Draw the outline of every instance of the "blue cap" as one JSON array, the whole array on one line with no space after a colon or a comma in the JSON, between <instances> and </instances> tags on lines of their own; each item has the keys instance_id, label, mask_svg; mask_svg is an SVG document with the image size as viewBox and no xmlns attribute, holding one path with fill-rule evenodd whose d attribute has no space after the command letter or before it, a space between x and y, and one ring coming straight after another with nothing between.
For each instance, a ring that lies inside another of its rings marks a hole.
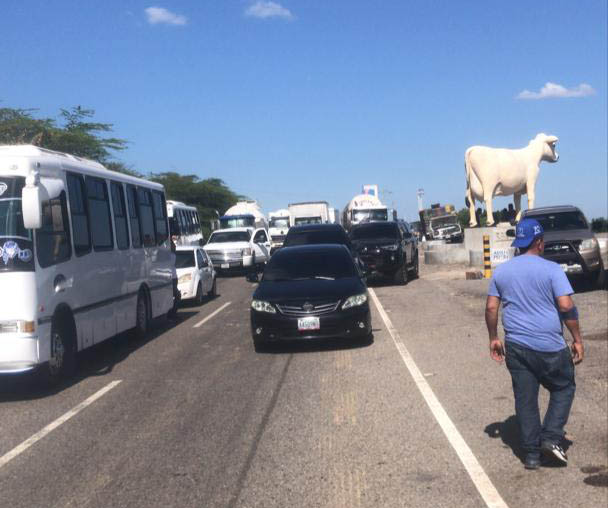
<instances>
[{"instance_id":1,"label":"blue cap","mask_svg":"<svg viewBox=\"0 0 608 508\"><path fill-rule=\"evenodd\" d=\"M512 247L523 248L528 247L536 238L543 236L544 231L540 223L536 219L526 218L517 223L515 234L515 239L512 244Z\"/></svg>"}]
</instances>

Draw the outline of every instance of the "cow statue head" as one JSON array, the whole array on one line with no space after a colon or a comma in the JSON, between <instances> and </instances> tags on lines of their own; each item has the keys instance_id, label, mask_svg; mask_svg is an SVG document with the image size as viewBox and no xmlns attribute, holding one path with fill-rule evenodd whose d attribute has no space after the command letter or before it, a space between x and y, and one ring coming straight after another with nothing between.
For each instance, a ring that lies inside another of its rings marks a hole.
<instances>
[{"instance_id":1,"label":"cow statue head","mask_svg":"<svg viewBox=\"0 0 608 508\"><path fill-rule=\"evenodd\" d=\"M532 141L532 143L538 143L542 151L541 160L553 163L559 161L559 155L556 150L556 145L558 141L558 137L551 135L547 135L543 133L539 133Z\"/></svg>"}]
</instances>

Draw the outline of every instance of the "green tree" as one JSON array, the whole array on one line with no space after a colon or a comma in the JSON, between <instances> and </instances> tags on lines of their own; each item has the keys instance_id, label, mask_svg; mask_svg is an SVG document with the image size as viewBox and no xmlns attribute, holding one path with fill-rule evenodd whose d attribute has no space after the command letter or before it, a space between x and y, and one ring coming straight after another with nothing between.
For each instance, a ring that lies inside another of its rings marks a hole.
<instances>
[{"instance_id":1,"label":"green tree","mask_svg":"<svg viewBox=\"0 0 608 508\"><path fill-rule=\"evenodd\" d=\"M604 232L608 232L608 221L605 217L599 217L597 218L592 219L591 224L592 231L597 233Z\"/></svg>"},{"instance_id":2,"label":"green tree","mask_svg":"<svg viewBox=\"0 0 608 508\"><path fill-rule=\"evenodd\" d=\"M76 106L68 110L60 109L60 125L53 119L49 118L37 119L33 117L34 109L24 109L0 108L0 144L30 144L94 160L104 164L110 163L113 157L111 152L124 150L127 144L125 140L113 137L102 137L103 133L112 132L112 124L89 121L94 115L94 110ZM129 171L123 164L120 168Z\"/></svg>"}]
</instances>

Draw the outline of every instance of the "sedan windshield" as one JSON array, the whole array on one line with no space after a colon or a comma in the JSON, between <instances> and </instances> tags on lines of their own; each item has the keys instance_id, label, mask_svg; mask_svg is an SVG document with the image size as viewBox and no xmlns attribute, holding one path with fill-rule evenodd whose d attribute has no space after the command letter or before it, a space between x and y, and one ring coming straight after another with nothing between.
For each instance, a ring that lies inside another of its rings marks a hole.
<instances>
[{"instance_id":1,"label":"sedan windshield","mask_svg":"<svg viewBox=\"0 0 608 508\"><path fill-rule=\"evenodd\" d=\"M265 269L263 279L265 281L278 281L312 279L330 280L353 277L357 275L356 269L349 253L344 250L330 250L290 252L283 249L273 256Z\"/></svg>"},{"instance_id":2,"label":"sedan windshield","mask_svg":"<svg viewBox=\"0 0 608 508\"><path fill-rule=\"evenodd\" d=\"M209 243L216 243L239 242L249 242L250 238L250 233L247 231L229 231L227 232L220 232L212 233L209 239Z\"/></svg>"},{"instance_id":3,"label":"sedan windshield","mask_svg":"<svg viewBox=\"0 0 608 508\"><path fill-rule=\"evenodd\" d=\"M187 251L176 251L176 269L183 268L188 268L195 267L195 262L194 251L185 250Z\"/></svg>"},{"instance_id":4,"label":"sedan windshield","mask_svg":"<svg viewBox=\"0 0 608 508\"><path fill-rule=\"evenodd\" d=\"M351 240L357 240L376 239L383 238L398 239L398 226L393 223L376 223L371 225L360 226L353 229L351 233Z\"/></svg>"},{"instance_id":5,"label":"sedan windshield","mask_svg":"<svg viewBox=\"0 0 608 508\"><path fill-rule=\"evenodd\" d=\"M570 212L565 212L543 215L532 215L531 217L539 221L545 231L560 230L569 230L588 229L587 223L582 213L575 211Z\"/></svg>"}]
</instances>

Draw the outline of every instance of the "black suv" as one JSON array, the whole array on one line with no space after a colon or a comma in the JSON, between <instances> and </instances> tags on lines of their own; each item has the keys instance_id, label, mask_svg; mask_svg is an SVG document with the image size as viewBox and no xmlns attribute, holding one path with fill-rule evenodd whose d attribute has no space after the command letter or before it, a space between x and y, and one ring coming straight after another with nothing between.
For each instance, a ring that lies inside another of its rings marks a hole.
<instances>
[{"instance_id":1,"label":"black suv","mask_svg":"<svg viewBox=\"0 0 608 508\"><path fill-rule=\"evenodd\" d=\"M290 227L282 247L316 244L335 244L346 245L352 252L352 247L351 242L343 227L339 224L310 224Z\"/></svg>"},{"instance_id":2,"label":"black suv","mask_svg":"<svg viewBox=\"0 0 608 508\"><path fill-rule=\"evenodd\" d=\"M599 244L582 211L576 207L567 205L538 208L525 211L521 217L537 219L544 229L545 247L543 257L559 264L568 276L582 276L601 289L605 284L605 272L600 253Z\"/></svg>"},{"instance_id":3,"label":"black suv","mask_svg":"<svg viewBox=\"0 0 608 508\"><path fill-rule=\"evenodd\" d=\"M365 265L366 271L371 275L376 274L394 278L397 283L406 284L410 275L414 278L418 276L419 266L417 241L408 224L402 221L396 222L376 222L361 224L353 227L350 232L350 236L353 246L353 250Z\"/></svg>"}]
</instances>

